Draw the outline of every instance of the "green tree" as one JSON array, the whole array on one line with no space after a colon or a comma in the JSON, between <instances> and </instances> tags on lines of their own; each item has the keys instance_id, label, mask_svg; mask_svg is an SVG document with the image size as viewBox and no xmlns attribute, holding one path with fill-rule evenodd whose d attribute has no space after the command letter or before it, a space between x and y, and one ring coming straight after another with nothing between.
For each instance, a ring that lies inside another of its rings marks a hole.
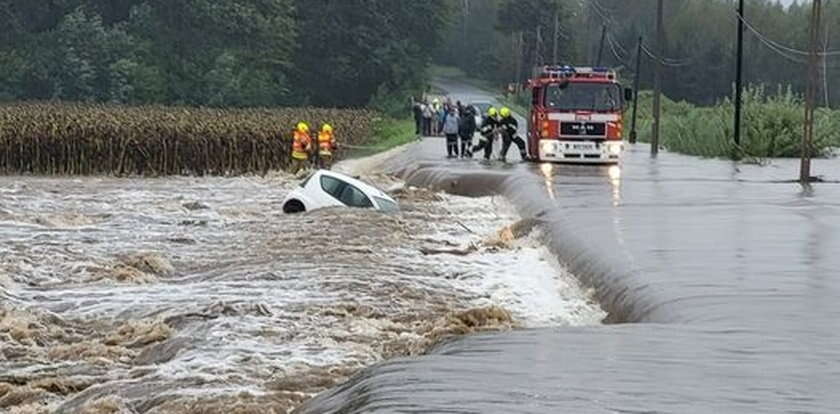
<instances>
[{"instance_id":1,"label":"green tree","mask_svg":"<svg viewBox=\"0 0 840 414\"><path fill-rule=\"evenodd\" d=\"M409 2L397 2L389 0L298 0L298 18L301 24L300 46L296 56L296 93L308 97L313 104L333 106L365 106L378 91L396 92L419 88L427 65L433 52L441 41L449 13L449 8L445 0L416 0Z\"/></svg>"}]
</instances>

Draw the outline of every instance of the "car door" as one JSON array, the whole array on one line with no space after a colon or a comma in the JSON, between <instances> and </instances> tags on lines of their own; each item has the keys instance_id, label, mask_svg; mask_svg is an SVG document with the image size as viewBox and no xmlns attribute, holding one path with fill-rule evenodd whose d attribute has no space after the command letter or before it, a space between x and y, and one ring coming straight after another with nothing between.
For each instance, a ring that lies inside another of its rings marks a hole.
<instances>
[{"instance_id":1,"label":"car door","mask_svg":"<svg viewBox=\"0 0 840 414\"><path fill-rule=\"evenodd\" d=\"M338 199L344 204L350 207L361 208L374 208L374 205L368 196L358 188L346 182Z\"/></svg>"},{"instance_id":2,"label":"car door","mask_svg":"<svg viewBox=\"0 0 840 414\"><path fill-rule=\"evenodd\" d=\"M344 190L349 184L337 178L326 175L321 175L318 182L321 191L315 192L320 195L318 201L320 205L319 207L338 206L347 205L341 201L342 194Z\"/></svg>"}]
</instances>

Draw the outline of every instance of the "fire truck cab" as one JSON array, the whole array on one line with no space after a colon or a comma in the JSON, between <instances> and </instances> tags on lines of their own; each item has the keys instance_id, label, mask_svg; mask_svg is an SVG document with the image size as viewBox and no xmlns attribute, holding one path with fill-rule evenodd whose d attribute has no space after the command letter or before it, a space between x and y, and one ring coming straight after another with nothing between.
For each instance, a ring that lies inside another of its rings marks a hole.
<instances>
[{"instance_id":1,"label":"fire truck cab","mask_svg":"<svg viewBox=\"0 0 840 414\"><path fill-rule=\"evenodd\" d=\"M622 90L615 72L607 68L560 66L546 66L538 69L536 77L528 82L532 93L532 100L528 134L529 155L535 160L543 162L614 164L619 162L624 149L623 136L623 114L626 102L633 99L632 89Z\"/></svg>"}]
</instances>

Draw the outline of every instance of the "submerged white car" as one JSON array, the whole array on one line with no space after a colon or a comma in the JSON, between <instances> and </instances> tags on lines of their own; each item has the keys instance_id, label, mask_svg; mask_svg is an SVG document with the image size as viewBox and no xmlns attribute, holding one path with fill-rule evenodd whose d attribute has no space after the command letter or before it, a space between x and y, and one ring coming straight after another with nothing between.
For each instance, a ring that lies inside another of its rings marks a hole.
<instances>
[{"instance_id":1,"label":"submerged white car","mask_svg":"<svg viewBox=\"0 0 840 414\"><path fill-rule=\"evenodd\" d=\"M398 211L399 207L396 201L384 192L373 186L351 177L338 173L326 170L318 170L305 179L301 184L286 197L283 203L283 211L288 214L299 213L327 207L340 207L371 208L386 212Z\"/></svg>"}]
</instances>

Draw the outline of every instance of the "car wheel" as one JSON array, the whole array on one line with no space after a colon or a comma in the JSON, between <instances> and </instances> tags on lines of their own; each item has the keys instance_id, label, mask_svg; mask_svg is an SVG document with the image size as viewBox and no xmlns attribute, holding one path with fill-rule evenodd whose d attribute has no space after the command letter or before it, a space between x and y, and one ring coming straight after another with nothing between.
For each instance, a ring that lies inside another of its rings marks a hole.
<instances>
[{"instance_id":1,"label":"car wheel","mask_svg":"<svg viewBox=\"0 0 840 414\"><path fill-rule=\"evenodd\" d=\"M297 200L290 200L284 205L283 209L284 213L288 214L292 214L301 213L307 211L304 205L301 201Z\"/></svg>"}]
</instances>

